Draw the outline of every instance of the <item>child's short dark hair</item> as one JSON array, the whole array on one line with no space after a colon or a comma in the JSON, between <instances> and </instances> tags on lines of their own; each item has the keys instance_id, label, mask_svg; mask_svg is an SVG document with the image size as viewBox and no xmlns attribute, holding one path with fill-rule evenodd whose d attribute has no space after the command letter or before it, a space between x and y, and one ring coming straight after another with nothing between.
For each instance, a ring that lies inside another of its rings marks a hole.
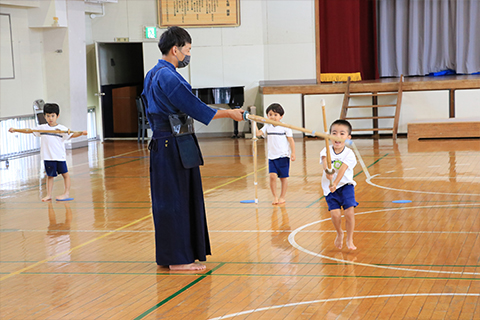
<instances>
[{"instance_id":1,"label":"child's short dark hair","mask_svg":"<svg viewBox=\"0 0 480 320\"><path fill-rule=\"evenodd\" d=\"M282 106L280 104L276 103L271 103L273 104L270 104L266 111L266 112L268 115L269 111L272 111L281 115L282 117L284 114L284 110Z\"/></svg>"},{"instance_id":2,"label":"child's short dark hair","mask_svg":"<svg viewBox=\"0 0 480 320\"><path fill-rule=\"evenodd\" d=\"M191 37L188 32L184 28L173 26L168 28L165 32L163 32L159 39L158 46L163 55L167 55L171 48L175 46L179 47L183 47L187 43L192 43Z\"/></svg>"},{"instance_id":3,"label":"child's short dark hair","mask_svg":"<svg viewBox=\"0 0 480 320\"><path fill-rule=\"evenodd\" d=\"M54 113L58 116L60 111L59 108L58 104L54 103L46 103L43 108L43 112L44 114L51 113L49 114Z\"/></svg>"},{"instance_id":4,"label":"child's short dark hair","mask_svg":"<svg viewBox=\"0 0 480 320\"><path fill-rule=\"evenodd\" d=\"M330 127L330 133L331 133L333 125L343 125L347 127L348 129L348 134L351 135L352 129L352 127L350 123L346 120L340 119L338 119L332 123Z\"/></svg>"}]
</instances>

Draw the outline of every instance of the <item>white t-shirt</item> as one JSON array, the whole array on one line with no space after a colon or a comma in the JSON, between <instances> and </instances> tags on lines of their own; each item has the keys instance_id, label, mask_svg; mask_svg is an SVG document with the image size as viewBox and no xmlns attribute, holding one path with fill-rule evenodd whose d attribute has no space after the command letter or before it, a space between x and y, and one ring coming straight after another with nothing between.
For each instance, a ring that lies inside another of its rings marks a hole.
<instances>
[{"instance_id":1,"label":"white t-shirt","mask_svg":"<svg viewBox=\"0 0 480 320\"><path fill-rule=\"evenodd\" d=\"M64 142L69 139L74 134L60 133L44 133L34 132L33 134L41 139L41 159L49 161L66 161L66 150ZM69 129L63 125L57 124L57 126L52 127L47 124L41 124L34 129L39 130L59 130L66 131Z\"/></svg>"},{"instance_id":2,"label":"white t-shirt","mask_svg":"<svg viewBox=\"0 0 480 320\"><path fill-rule=\"evenodd\" d=\"M292 129L280 126L276 126L269 124L265 124L262 128L263 136L266 136L267 140L268 148L268 159L272 160L284 157L290 157L291 152L289 143L286 137L293 137Z\"/></svg>"},{"instance_id":3,"label":"white t-shirt","mask_svg":"<svg viewBox=\"0 0 480 320\"><path fill-rule=\"evenodd\" d=\"M349 184L356 185L356 183L353 179L353 168L356 166L357 162L354 152L352 150L345 146L344 150L337 155L331 145L329 146L332 164L332 168L336 170L335 171L333 181L337 178L338 171L343 163L347 164L347 168L342 178L337 186L337 190L344 185ZM325 197L330 193L329 185L330 187L330 182L327 178L324 170L322 178L322 187ZM326 157L326 148L322 148L324 149L320 153L320 162L322 165L322 157Z\"/></svg>"}]
</instances>

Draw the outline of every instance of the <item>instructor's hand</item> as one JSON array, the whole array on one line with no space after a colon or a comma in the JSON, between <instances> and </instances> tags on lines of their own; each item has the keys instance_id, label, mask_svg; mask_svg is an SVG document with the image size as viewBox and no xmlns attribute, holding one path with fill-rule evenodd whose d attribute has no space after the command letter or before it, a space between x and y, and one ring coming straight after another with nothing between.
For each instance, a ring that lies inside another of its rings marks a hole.
<instances>
[{"instance_id":1,"label":"instructor's hand","mask_svg":"<svg viewBox=\"0 0 480 320\"><path fill-rule=\"evenodd\" d=\"M231 111L230 109L229 117L236 121L243 121L243 116L244 110L242 109L232 109Z\"/></svg>"}]
</instances>

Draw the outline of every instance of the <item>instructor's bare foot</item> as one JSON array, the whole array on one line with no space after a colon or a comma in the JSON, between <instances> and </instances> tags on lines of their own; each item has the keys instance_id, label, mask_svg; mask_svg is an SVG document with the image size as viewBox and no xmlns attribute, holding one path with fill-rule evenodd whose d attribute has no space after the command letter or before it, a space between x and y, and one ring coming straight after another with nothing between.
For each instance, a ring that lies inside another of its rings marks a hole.
<instances>
[{"instance_id":1,"label":"instructor's bare foot","mask_svg":"<svg viewBox=\"0 0 480 320\"><path fill-rule=\"evenodd\" d=\"M343 233L339 234L338 232L334 243L335 245L338 249L342 249L343 245Z\"/></svg>"},{"instance_id":2,"label":"instructor's bare foot","mask_svg":"<svg viewBox=\"0 0 480 320\"><path fill-rule=\"evenodd\" d=\"M202 264L198 263L194 262L196 263L186 264L174 265L170 265L169 268L172 271L202 271L206 269L206 266Z\"/></svg>"},{"instance_id":3,"label":"instructor's bare foot","mask_svg":"<svg viewBox=\"0 0 480 320\"><path fill-rule=\"evenodd\" d=\"M279 198L278 202L276 203L279 204L285 204L286 202L287 201L283 198Z\"/></svg>"},{"instance_id":4,"label":"instructor's bare foot","mask_svg":"<svg viewBox=\"0 0 480 320\"><path fill-rule=\"evenodd\" d=\"M346 243L349 250L355 250L358 248L354 245L353 240L347 240L347 242Z\"/></svg>"},{"instance_id":5,"label":"instructor's bare foot","mask_svg":"<svg viewBox=\"0 0 480 320\"><path fill-rule=\"evenodd\" d=\"M51 196L47 196L43 198L42 199L41 201L43 202L46 202L51 200Z\"/></svg>"},{"instance_id":6,"label":"instructor's bare foot","mask_svg":"<svg viewBox=\"0 0 480 320\"><path fill-rule=\"evenodd\" d=\"M67 193L65 193L61 195L56 197L56 200L63 200L69 198L69 194Z\"/></svg>"},{"instance_id":7,"label":"instructor's bare foot","mask_svg":"<svg viewBox=\"0 0 480 320\"><path fill-rule=\"evenodd\" d=\"M273 202L272 200L272 205L276 205L280 203L279 202L278 198L274 198Z\"/></svg>"}]
</instances>

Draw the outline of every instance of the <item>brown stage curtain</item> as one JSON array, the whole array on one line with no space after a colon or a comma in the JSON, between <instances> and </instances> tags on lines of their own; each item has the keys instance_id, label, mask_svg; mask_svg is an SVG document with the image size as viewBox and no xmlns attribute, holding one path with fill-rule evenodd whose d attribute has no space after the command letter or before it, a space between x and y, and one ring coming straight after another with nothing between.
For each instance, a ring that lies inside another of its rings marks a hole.
<instances>
[{"instance_id":1,"label":"brown stage curtain","mask_svg":"<svg viewBox=\"0 0 480 320\"><path fill-rule=\"evenodd\" d=\"M320 32L320 47L321 73L349 73L360 72L363 80L378 79L378 74L376 40L376 7L375 0L316 0L319 2Z\"/></svg>"}]
</instances>

